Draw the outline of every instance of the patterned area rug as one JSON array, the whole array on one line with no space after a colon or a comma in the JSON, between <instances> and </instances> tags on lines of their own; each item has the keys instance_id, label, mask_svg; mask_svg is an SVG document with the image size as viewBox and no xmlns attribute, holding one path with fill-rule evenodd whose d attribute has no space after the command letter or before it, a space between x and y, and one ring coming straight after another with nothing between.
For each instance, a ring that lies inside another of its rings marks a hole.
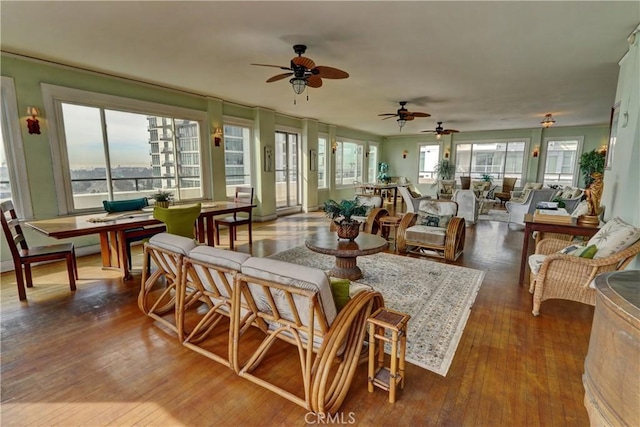
<instances>
[{"instance_id":1,"label":"patterned area rug","mask_svg":"<svg viewBox=\"0 0 640 427\"><path fill-rule=\"evenodd\" d=\"M372 287L383 295L386 307L412 315L408 326L406 360L443 376L447 373L468 318L470 311L485 275L484 271L444 264L417 258L412 258L385 253L358 257L358 266L362 269L364 277L357 281ZM297 264L328 270L334 265L334 257L315 253L303 246L300 246L269 257Z\"/></svg>"},{"instance_id":2,"label":"patterned area rug","mask_svg":"<svg viewBox=\"0 0 640 427\"><path fill-rule=\"evenodd\" d=\"M478 216L478 220L486 220L502 222L508 222L509 218L509 213L504 210L496 210L492 209L486 214L481 214Z\"/></svg>"}]
</instances>

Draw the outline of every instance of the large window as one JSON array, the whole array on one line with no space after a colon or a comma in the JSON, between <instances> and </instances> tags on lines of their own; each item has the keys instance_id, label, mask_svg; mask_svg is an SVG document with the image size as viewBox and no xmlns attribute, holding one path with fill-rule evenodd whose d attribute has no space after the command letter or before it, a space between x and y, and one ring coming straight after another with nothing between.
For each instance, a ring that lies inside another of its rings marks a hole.
<instances>
[{"instance_id":1,"label":"large window","mask_svg":"<svg viewBox=\"0 0 640 427\"><path fill-rule=\"evenodd\" d=\"M251 129L247 126L225 124L224 129L225 165L226 187L226 197L235 197L235 188L238 186L251 186L251 162L250 139Z\"/></svg>"},{"instance_id":2,"label":"large window","mask_svg":"<svg viewBox=\"0 0 640 427\"><path fill-rule=\"evenodd\" d=\"M543 183L554 185L573 185L577 182L578 159L578 153L581 148L582 142L582 138L572 138L568 139L545 139L546 150L545 151L545 165Z\"/></svg>"},{"instance_id":3,"label":"large window","mask_svg":"<svg viewBox=\"0 0 640 427\"><path fill-rule=\"evenodd\" d=\"M488 175L492 178L494 185L500 185L504 177L510 177L517 178L522 182L525 163L525 150L529 141L502 141L456 144L456 176L469 176L473 179L481 179L484 175Z\"/></svg>"},{"instance_id":4,"label":"large window","mask_svg":"<svg viewBox=\"0 0 640 427\"><path fill-rule=\"evenodd\" d=\"M0 200L12 199L18 215L22 218L33 218L30 193L26 171L23 145L19 126L26 123L20 121L17 107L15 90L13 79L6 77L2 77L0 87L1 91L0 140L3 144L0 148Z\"/></svg>"},{"instance_id":5,"label":"large window","mask_svg":"<svg viewBox=\"0 0 640 427\"><path fill-rule=\"evenodd\" d=\"M161 189L172 192L175 200L199 199L205 197L200 136L205 113L161 105L47 85L43 85L43 92L48 109L56 112L55 121L52 125L52 133L58 137L58 143L54 145L54 168L59 192L61 213L102 207L102 200L122 200L147 196Z\"/></svg>"},{"instance_id":6,"label":"large window","mask_svg":"<svg viewBox=\"0 0 640 427\"><path fill-rule=\"evenodd\" d=\"M377 172L379 157L379 152L378 145L376 144L369 143L367 155L368 164L367 173L367 181L370 183L375 183L377 180Z\"/></svg>"},{"instance_id":7,"label":"large window","mask_svg":"<svg viewBox=\"0 0 640 427\"><path fill-rule=\"evenodd\" d=\"M299 166L299 133L283 131L276 131L275 138L275 161L276 193L276 208L281 208L294 207L300 205L302 189L300 185L300 180L298 176Z\"/></svg>"},{"instance_id":8,"label":"large window","mask_svg":"<svg viewBox=\"0 0 640 427\"><path fill-rule=\"evenodd\" d=\"M346 141L338 141L335 156L335 165L336 170L335 177L335 181L336 187L348 186L352 186L357 182L363 182L363 169L364 143L360 142Z\"/></svg>"},{"instance_id":9,"label":"large window","mask_svg":"<svg viewBox=\"0 0 640 427\"><path fill-rule=\"evenodd\" d=\"M417 182L420 184L431 184L435 182L437 178L437 174L435 172L435 166L440 159L440 144L419 144L419 155L418 178Z\"/></svg>"},{"instance_id":10,"label":"large window","mask_svg":"<svg viewBox=\"0 0 640 427\"><path fill-rule=\"evenodd\" d=\"M328 171L328 158L327 154L328 148L328 138L325 136L319 136L318 141L317 160L318 182L318 189L324 189L328 188L328 183L327 179Z\"/></svg>"}]
</instances>

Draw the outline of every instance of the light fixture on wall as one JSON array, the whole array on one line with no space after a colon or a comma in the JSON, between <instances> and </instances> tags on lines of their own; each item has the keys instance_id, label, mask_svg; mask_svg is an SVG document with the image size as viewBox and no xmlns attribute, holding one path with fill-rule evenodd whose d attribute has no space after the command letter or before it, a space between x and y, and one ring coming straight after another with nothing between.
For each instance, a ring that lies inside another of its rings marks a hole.
<instances>
[{"instance_id":1,"label":"light fixture on wall","mask_svg":"<svg viewBox=\"0 0 640 427\"><path fill-rule=\"evenodd\" d=\"M214 131L213 135L214 143L215 146L218 147L220 146L222 139L223 132L222 128L215 128Z\"/></svg>"},{"instance_id":2,"label":"light fixture on wall","mask_svg":"<svg viewBox=\"0 0 640 427\"><path fill-rule=\"evenodd\" d=\"M444 158L447 159L449 158L450 154L450 150L449 148L445 148L444 153Z\"/></svg>"},{"instance_id":3,"label":"light fixture on wall","mask_svg":"<svg viewBox=\"0 0 640 427\"><path fill-rule=\"evenodd\" d=\"M551 113L547 113L544 118L541 122L541 123L544 128L548 128L554 125L556 121L553 118Z\"/></svg>"},{"instance_id":4,"label":"light fixture on wall","mask_svg":"<svg viewBox=\"0 0 640 427\"><path fill-rule=\"evenodd\" d=\"M537 158L539 155L539 150L540 150L539 146L535 146L532 152L532 157Z\"/></svg>"},{"instance_id":5,"label":"light fixture on wall","mask_svg":"<svg viewBox=\"0 0 640 427\"><path fill-rule=\"evenodd\" d=\"M40 115L38 107L28 106L27 109L27 115L32 116L27 119L28 130L29 134L41 134L40 129L39 122L36 117Z\"/></svg>"},{"instance_id":6,"label":"light fixture on wall","mask_svg":"<svg viewBox=\"0 0 640 427\"><path fill-rule=\"evenodd\" d=\"M332 152L334 155L336 151L338 146L336 141L334 141L336 140L332 141L331 146Z\"/></svg>"},{"instance_id":7,"label":"light fixture on wall","mask_svg":"<svg viewBox=\"0 0 640 427\"><path fill-rule=\"evenodd\" d=\"M598 151L600 153L606 156L608 150L608 146L605 144L603 144Z\"/></svg>"},{"instance_id":8,"label":"light fixture on wall","mask_svg":"<svg viewBox=\"0 0 640 427\"><path fill-rule=\"evenodd\" d=\"M404 160L405 158L406 160L407 154L408 156L408 151L406 150L404 150L402 154Z\"/></svg>"}]
</instances>

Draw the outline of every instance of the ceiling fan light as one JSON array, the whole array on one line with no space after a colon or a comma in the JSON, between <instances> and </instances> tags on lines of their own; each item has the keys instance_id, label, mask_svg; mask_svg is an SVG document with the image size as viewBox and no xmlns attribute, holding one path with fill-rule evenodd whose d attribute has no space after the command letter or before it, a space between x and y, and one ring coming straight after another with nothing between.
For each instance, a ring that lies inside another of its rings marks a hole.
<instances>
[{"instance_id":1,"label":"ceiling fan light","mask_svg":"<svg viewBox=\"0 0 640 427\"><path fill-rule=\"evenodd\" d=\"M436 139L439 140L441 139L442 135L441 133L437 133L436 135Z\"/></svg>"},{"instance_id":2,"label":"ceiling fan light","mask_svg":"<svg viewBox=\"0 0 640 427\"><path fill-rule=\"evenodd\" d=\"M406 123L406 119L402 118L396 119L399 126L400 130L404 127Z\"/></svg>"},{"instance_id":3,"label":"ceiling fan light","mask_svg":"<svg viewBox=\"0 0 640 427\"><path fill-rule=\"evenodd\" d=\"M290 80L290 82L292 85L293 89L296 94L302 94L304 91L307 85L307 83L306 79L302 78L295 77Z\"/></svg>"},{"instance_id":4,"label":"ceiling fan light","mask_svg":"<svg viewBox=\"0 0 640 427\"><path fill-rule=\"evenodd\" d=\"M548 128L554 125L556 121L553 118L551 113L547 114L546 113L545 117L541 123L544 128Z\"/></svg>"}]
</instances>

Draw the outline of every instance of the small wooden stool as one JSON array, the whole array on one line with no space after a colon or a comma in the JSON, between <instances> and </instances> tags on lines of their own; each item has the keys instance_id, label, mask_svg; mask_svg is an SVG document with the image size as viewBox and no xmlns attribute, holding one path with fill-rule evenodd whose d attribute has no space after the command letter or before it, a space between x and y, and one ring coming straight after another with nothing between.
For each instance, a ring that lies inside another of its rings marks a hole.
<instances>
[{"instance_id":1,"label":"small wooden stool","mask_svg":"<svg viewBox=\"0 0 640 427\"><path fill-rule=\"evenodd\" d=\"M396 237L397 228L403 218L400 216L385 216L379 219L380 224L381 234L382 237L389 241L393 240L395 243ZM393 228L393 237L390 239L391 228Z\"/></svg>"},{"instance_id":2,"label":"small wooden stool","mask_svg":"<svg viewBox=\"0 0 640 427\"><path fill-rule=\"evenodd\" d=\"M369 327L369 350L368 373L368 392L374 392L374 385L389 392L389 402L394 403L396 399L396 388L399 383L401 390L404 386L405 357L407 325L411 316L384 307L375 312L367 320ZM386 342L391 343L390 367L384 367L384 347ZM392 333L390 337L386 336L388 332ZM377 367L376 364L376 351L377 353Z\"/></svg>"}]
</instances>

